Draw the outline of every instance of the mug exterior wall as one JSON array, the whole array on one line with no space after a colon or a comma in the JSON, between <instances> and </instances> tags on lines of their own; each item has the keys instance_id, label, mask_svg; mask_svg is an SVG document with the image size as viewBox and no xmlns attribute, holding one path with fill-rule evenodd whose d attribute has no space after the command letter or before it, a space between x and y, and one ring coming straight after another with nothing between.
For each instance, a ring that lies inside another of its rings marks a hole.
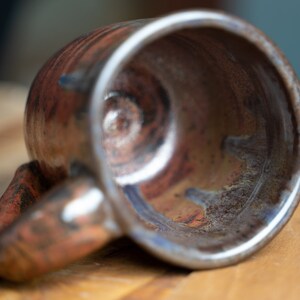
<instances>
[{"instance_id":1,"label":"mug exterior wall","mask_svg":"<svg viewBox=\"0 0 300 300\"><path fill-rule=\"evenodd\" d=\"M44 175L50 182L54 183L69 175L74 175L83 168L94 173L94 162L90 139L89 116L90 97L96 79L103 65L113 51L134 31L144 25L147 21L134 21L121 23L98 29L75 40L61 50L48 61L38 74L33 82L27 103L25 117L25 139L30 158L39 162Z\"/></svg>"}]
</instances>

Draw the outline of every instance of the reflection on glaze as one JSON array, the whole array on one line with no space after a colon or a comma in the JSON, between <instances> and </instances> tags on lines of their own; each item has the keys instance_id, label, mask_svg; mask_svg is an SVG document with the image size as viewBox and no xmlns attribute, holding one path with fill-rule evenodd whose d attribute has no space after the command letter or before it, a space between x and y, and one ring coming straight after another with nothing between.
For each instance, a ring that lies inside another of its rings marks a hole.
<instances>
[{"instance_id":1,"label":"reflection on glaze","mask_svg":"<svg viewBox=\"0 0 300 300\"><path fill-rule=\"evenodd\" d=\"M280 189L288 177L293 159L294 135L292 121L285 92L273 68L265 64L263 56L249 44L240 44L239 39L228 35L224 44L221 32L210 29L197 33L186 30L165 38L148 46L120 73L111 87L111 95L116 106L110 110L108 102L103 122L105 149L117 183L123 188L126 197L148 226L163 229L162 221L172 231L167 234L176 238L176 230L184 231L188 229L203 233L228 239L238 231L243 231L247 234L268 218L264 214L274 214ZM108 128L113 125L118 130L110 134ZM219 240L213 239L208 242L207 246L215 243Z\"/></svg>"}]
</instances>

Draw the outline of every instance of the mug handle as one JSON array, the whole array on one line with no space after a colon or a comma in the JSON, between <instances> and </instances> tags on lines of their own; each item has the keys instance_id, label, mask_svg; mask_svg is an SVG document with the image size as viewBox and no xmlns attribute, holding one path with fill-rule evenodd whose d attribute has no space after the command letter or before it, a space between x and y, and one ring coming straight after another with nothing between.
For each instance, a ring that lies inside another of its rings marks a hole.
<instances>
[{"instance_id":1,"label":"mug handle","mask_svg":"<svg viewBox=\"0 0 300 300\"><path fill-rule=\"evenodd\" d=\"M110 241L120 235L119 227L114 223L110 207L103 194L92 177L83 176L66 180L61 184L43 195L49 187L42 175L37 162L31 162L20 167L0 200L0 277L15 281L23 281L61 268L102 247Z\"/></svg>"}]
</instances>

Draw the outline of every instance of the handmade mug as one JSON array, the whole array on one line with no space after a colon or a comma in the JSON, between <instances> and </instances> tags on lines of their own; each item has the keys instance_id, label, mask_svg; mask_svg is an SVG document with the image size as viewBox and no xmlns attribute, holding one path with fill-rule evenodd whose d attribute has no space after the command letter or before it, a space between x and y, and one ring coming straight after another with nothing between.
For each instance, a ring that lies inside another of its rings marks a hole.
<instances>
[{"instance_id":1,"label":"handmade mug","mask_svg":"<svg viewBox=\"0 0 300 300\"><path fill-rule=\"evenodd\" d=\"M291 67L276 46L262 33L251 25L237 18L220 12L198 11L180 12L154 20L140 20L121 23L96 30L72 42L51 58L38 74L29 92L25 120L25 139L32 162L21 167L1 199L0 276L17 281L25 280L62 267L86 255L122 235L126 235L157 256L176 265L192 268L214 268L238 262L266 244L283 226L293 213L299 199L299 112L300 94L299 83Z\"/></svg>"}]
</instances>

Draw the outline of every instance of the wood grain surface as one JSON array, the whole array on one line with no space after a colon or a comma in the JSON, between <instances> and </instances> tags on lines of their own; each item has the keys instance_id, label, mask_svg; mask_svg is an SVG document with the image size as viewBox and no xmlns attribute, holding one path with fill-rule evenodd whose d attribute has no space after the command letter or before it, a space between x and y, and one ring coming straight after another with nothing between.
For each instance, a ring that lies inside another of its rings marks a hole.
<instances>
[{"instance_id":1,"label":"wood grain surface","mask_svg":"<svg viewBox=\"0 0 300 300\"><path fill-rule=\"evenodd\" d=\"M111 244L105 248L82 260L66 269L48 275L42 278L23 284L14 284L0 280L0 299L10 300L25 299L35 300L44 299L73 299L134 300L153 299L157 300L202 299L256 299L273 300L280 299L293 300L300 299L300 262L299 258L300 250L300 209L298 209L292 219L280 234L266 247L261 251L238 265L216 270L202 271L189 271L171 266L156 259L138 247L128 239L124 238ZM23 140L22 123L26 94L26 90L12 85L2 84L0 88L0 192L2 193L18 165L28 160Z\"/></svg>"}]
</instances>

